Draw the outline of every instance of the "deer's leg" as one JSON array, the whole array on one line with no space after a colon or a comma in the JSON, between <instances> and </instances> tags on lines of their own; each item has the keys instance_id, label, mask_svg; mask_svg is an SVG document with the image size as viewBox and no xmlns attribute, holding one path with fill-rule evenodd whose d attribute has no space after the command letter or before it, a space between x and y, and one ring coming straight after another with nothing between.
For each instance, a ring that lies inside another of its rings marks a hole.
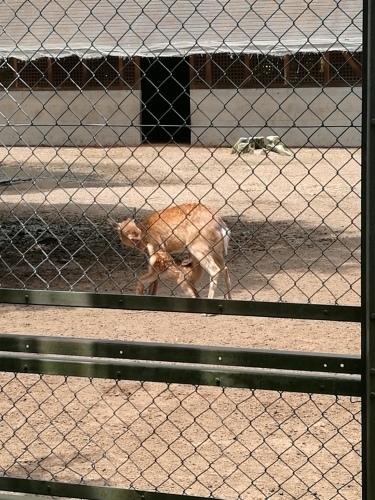
<instances>
[{"instance_id":1,"label":"deer's leg","mask_svg":"<svg viewBox=\"0 0 375 500\"><path fill-rule=\"evenodd\" d=\"M141 296L144 292L145 288L149 287L150 285L150 291L155 290L155 294L156 293L157 287L157 282L156 284L156 288L154 284L158 281L158 275L156 271L150 266L147 272L143 275L139 277L136 287L136 294Z\"/></svg>"},{"instance_id":2,"label":"deer's leg","mask_svg":"<svg viewBox=\"0 0 375 500\"><path fill-rule=\"evenodd\" d=\"M189 296L200 297L196 287L196 284L202 276L203 270L196 258L191 254L188 259L183 260L179 265L180 269L180 275L178 280L178 284ZM181 274L181 269L182 271L183 274Z\"/></svg>"},{"instance_id":3,"label":"deer's leg","mask_svg":"<svg viewBox=\"0 0 375 500\"><path fill-rule=\"evenodd\" d=\"M208 297L210 299L214 298L214 295L218 285L218 280L220 272L220 270L215 274L213 275L209 273L210 275L210 281Z\"/></svg>"},{"instance_id":4,"label":"deer's leg","mask_svg":"<svg viewBox=\"0 0 375 500\"><path fill-rule=\"evenodd\" d=\"M194 288L196 295L194 296L199 297L199 294L197 290L196 285L203 273L203 269L199 262L193 257L192 258L192 264L191 262L192 269L186 276L186 281Z\"/></svg>"},{"instance_id":5,"label":"deer's leg","mask_svg":"<svg viewBox=\"0 0 375 500\"><path fill-rule=\"evenodd\" d=\"M216 265L219 270L217 274L211 279L209 291L208 298L214 298L214 293L217 287L218 279L221 271L223 272L226 285L227 292L225 295L228 299L232 299L230 278L228 269L223 259L218 255L211 254Z\"/></svg>"},{"instance_id":6,"label":"deer's leg","mask_svg":"<svg viewBox=\"0 0 375 500\"><path fill-rule=\"evenodd\" d=\"M150 295L156 295L158 289L159 279L157 279L149 286L148 293Z\"/></svg>"},{"instance_id":7,"label":"deer's leg","mask_svg":"<svg viewBox=\"0 0 375 500\"><path fill-rule=\"evenodd\" d=\"M194 258L192 265L193 267L191 272L189 273L188 278L191 283L195 285L198 282L201 277L203 273L203 269L199 262L196 262Z\"/></svg>"},{"instance_id":8,"label":"deer's leg","mask_svg":"<svg viewBox=\"0 0 375 500\"><path fill-rule=\"evenodd\" d=\"M187 295L193 298L198 297L198 293L194 285L188 281L187 281L185 276L180 276L182 277L178 279L178 284Z\"/></svg>"},{"instance_id":9,"label":"deer's leg","mask_svg":"<svg viewBox=\"0 0 375 500\"><path fill-rule=\"evenodd\" d=\"M143 295L145 287L140 278L137 282L135 291L136 295Z\"/></svg>"},{"instance_id":10,"label":"deer's leg","mask_svg":"<svg viewBox=\"0 0 375 500\"><path fill-rule=\"evenodd\" d=\"M218 284L218 280L221 272L223 271L227 290L226 298L230 299L232 298L231 291L231 286L229 272L224 260L220 252L216 252L215 250L208 247L204 247L200 241L199 245L189 249L189 250L194 256L195 261L205 270L210 277L210 281L208 298L213 298ZM196 273L200 273L198 269Z\"/></svg>"},{"instance_id":11,"label":"deer's leg","mask_svg":"<svg viewBox=\"0 0 375 500\"><path fill-rule=\"evenodd\" d=\"M223 271L227 289L227 297L228 299L232 299L231 290L231 285L229 273L227 266L224 266Z\"/></svg>"},{"instance_id":12,"label":"deer's leg","mask_svg":"<svg viewBox=\"0 0 375 500\"><path fill-rule=\"evenodd\" d=\"M200 265L207 273L210 277L210 282L209 289L208 298L213 298L217 287L218 281L219 276L221 271L225 266L223 258L213 250L209 248L202 248L203 245L200 244L198 248L196 244L195 246L189 250Z\"/></svg>"}]
</instances>

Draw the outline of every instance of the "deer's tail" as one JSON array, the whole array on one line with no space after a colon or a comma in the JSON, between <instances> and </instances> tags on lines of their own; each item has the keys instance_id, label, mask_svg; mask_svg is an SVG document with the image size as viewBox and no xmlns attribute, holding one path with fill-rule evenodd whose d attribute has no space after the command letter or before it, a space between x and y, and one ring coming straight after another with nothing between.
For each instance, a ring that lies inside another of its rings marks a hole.
<instances>
[{"instance_id":1,"label":"deer's tail","mask_svg":"<svg viewBox=\"0 0 375 500\"><path fill-rule=\"evenodd\" d=\"M228 250L230 238L230 235L231 233L227 226L222 226L221 230L222 234L224 250L224 254L226 255L228 254Z\"/></svg>"}]
</instances>

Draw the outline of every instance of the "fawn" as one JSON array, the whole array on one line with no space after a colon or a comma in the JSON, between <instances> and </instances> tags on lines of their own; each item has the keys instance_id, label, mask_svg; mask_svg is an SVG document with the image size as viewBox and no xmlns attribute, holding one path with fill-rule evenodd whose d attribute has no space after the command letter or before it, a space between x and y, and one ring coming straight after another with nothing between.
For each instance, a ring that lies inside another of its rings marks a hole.
<instances>
[{"instance_id":1,"label":"fawn","mask_svg":"<svg viewBox=\"0 0 375 500\"><path fill-rule=\"evenodd\" d=\"M180 259L175 259L168 253L160 249L156 251L151 244L147 244L147 250L149 254L149 267L147 272L138 278L138 282L136 288L136 294L140 295L144 293L145 288L150 287L150 294L155 295L157 290L157 286L159 278L165 278L176 282L182 288L185 293L191 297L198 297L198 293L195 285L202 275L202 267L192 259L188 261L183 261Z\"/></svg>"},{"instance_id":2,"label":"fawn","mask_svg":"<svg viewBox=\"0 0 375 500\"><path fill-rule=\"evenodd\" d=\"M186 249L191 257L195 267L199 264L207 273L210 277L208 298L213 298L217 285L220 272L224 273L227 291L227 297L231 300L230 280L229 273L224 260L228 248L230 232L225 223L219 215L214 213L211 209L199 203L187 203L179 205L174 205L153 213L140 223L133 218L127 219L119 223L112 221L108 221L118 233L123 244L130 247L137 248L143 251L147 251L147 244L151 245L154 251L161 249L169 254L179 253Z\"/></svg>"}]
</instances>

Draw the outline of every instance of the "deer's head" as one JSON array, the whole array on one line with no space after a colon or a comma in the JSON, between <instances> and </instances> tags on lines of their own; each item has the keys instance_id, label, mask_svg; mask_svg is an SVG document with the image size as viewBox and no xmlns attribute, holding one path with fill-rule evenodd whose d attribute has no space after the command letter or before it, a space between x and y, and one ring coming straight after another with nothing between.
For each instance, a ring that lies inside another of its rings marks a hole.
<instances>
[{"instance_id":1,"label":"deer's head","mask_svg":"<svg viewBox=\"0 0 375 500\"><path fill-rule=\"evenodd\" d=\"M112 226L119 235L121 241L124 245L132 248L137 247L142 240L143 235L141 230L138 226L135 220L133 218L127 219L121 222L116 222L110 219L108 221L110 225Z\"/></svg>"}]
</instances>

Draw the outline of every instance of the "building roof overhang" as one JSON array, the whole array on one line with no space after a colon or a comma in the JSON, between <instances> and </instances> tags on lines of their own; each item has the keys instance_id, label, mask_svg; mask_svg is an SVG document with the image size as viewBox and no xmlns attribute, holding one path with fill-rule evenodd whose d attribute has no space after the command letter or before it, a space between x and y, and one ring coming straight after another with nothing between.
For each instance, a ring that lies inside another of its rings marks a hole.
<instances>
[{"instance_id":1,"label":"building roof overhang","mask_svg":"<svg viewBox=\"0 0 375 500\"><path fill-rule=\"evenodd\" d=\"M17 0L8 0L1 5L0 32L0 58L13 57L26 60L48 57L58 58L74 55L84 58L92 58L110 55L125 57L187 56L192 54L213 53L251 53L281 56L298 52L322 52L335 50L352 52L362 49L362 3L358 0L238 0L109 0L36 0L21 2Z\"/></svg>"}]
</instances>

